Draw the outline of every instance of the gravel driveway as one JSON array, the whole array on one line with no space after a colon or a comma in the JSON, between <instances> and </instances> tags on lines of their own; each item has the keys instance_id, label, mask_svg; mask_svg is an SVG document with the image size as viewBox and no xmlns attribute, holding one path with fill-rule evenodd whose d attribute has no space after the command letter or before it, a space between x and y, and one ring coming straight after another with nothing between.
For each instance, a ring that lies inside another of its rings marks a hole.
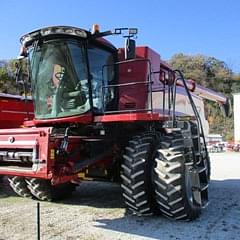
<instances>
[{"instance_id":1,"label":"gravel driveway","mask_svg":"<svg viewBox=\"0 0 240 240\"><path fill-rule=\"evenodd\" d=\"M56 203L49 203L41 202L41 239L94 240L111 239L109 240L124 239L159 239L163 240L168 239L182 239L186 240L191 239L212 239L223 240L240 239L240 153L211 153L212 169L212 179L210 189L210 204L203 212L200 218L192 222L180 222L172 221L161 216L147 217L137 217L129 215L125 212L121 197L120 187L114 184L94 182L84 183L80 185L75 193L67 200ZM0 183L0 240L28 240L37 239L36 232L36 201L25 199L15 196L6 184Z\"/></svg>"}]
</instances>

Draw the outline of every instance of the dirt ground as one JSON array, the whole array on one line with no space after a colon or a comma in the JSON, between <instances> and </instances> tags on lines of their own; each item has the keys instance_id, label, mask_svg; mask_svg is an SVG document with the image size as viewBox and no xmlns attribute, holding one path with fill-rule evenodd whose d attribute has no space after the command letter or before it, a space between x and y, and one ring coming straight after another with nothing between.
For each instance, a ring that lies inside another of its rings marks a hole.
<instances>
[{"instance_id":1,"label":"dirt ground","mask_svg":"<svg viewBox=\"0 0 240 240\"><path fill-rule=\"evenodd\" d=\"M126 240L133 239L158 239L163 240L168 239L172 240L181 239L208 239L227 240L240 239L240 153L211 153L212 171L212 178L210 188L210 203L203 212L200 218L192 222L172 221L161 216L141 217L132 216L126 213L122 202L120 186L109 183L90 182L81 184L70 198L61 202L55 203L49 203L41 202L41 239L72 240L101 240L105 239L110 240L122 239ZM17 197L6 184L0 183L0 240L28 240L37 239L36 212L37 201Z\"/></svg>"}]
</instances>

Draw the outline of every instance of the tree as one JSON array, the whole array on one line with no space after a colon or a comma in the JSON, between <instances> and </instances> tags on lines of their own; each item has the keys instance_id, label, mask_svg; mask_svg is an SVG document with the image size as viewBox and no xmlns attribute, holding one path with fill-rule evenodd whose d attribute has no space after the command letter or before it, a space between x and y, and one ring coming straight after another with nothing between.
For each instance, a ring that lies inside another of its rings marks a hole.
<instances>
[{"instance_id":1,"label":"tree","mask_svg":"<svg viewBox=\"0 0 240 240\"><path fill-rule=\"evenodd\" d=\"M229 86L225 84L231 79L233 75L232 71L224 62L219 60L215 58L202 55L185 55L181 53L180 54L176 54L170 59L170 63L173 67L173 68L181 70L184 74L187 79L192 79L203 86L216 89L218 91L224 92Z\"/></svg>"},{"instance_id":2,"label":"tree","mask_svg":"<svg viewBox=\"0 0 240 240\"><path fill-rule=\"evenodd\" d=\"M16 67L15 65L18 60L11 60L9 61L0 61L1 62L0 73L0 92L12 94L19 94L22 90L22 88L16 84L15 75L16 71ZM25 64L24 67L26 68Z\"/></svg>"},{"instance_id":3,"label":"tree","mask_svg":"<svg viewBox=\"0 0 240 240\"><path fill-rule=\"evenodd\" d=\"M0 88L1 92L6 92L8 87L7 84L9 82L10 78L6 67L2 67L1 69L0 67Z\"/></svg>"}]
</instances>

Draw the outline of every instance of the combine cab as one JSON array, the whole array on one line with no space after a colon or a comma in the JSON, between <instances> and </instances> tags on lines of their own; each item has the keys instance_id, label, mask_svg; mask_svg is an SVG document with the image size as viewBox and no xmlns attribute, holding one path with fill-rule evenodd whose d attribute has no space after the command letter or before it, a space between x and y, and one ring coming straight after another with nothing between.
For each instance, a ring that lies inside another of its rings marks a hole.
<instances>
[{"instance_id":1,"label":"combine cab","mask_svg":"<svg viewBox=\"0 0 240 240\"><path fill-rule=\"evenodd\" d=\"M25 128L0 130L0 175L7 175L14 191L21 196L32 197L42 200L52 200L65 196L75 189L76 183L87 179L113 181L121 183L123 198L127 206L134 214L141 215L159 213L175 219L195 219L208 202L208 188L210 173L210 164L203 132L208 132L208 125L204 113L203 98L219 102L228 112L228 100L223 95L197 85L194 81L186 81L180 71L174 71L169 65L162 61L159 54L147 46L136 47L133 38L136 34L138 29L115 29L114 31L100 32L96 28L92 33L75 27L58 26L40 29L25 35L21 38L22 46L22 56L30 60L30 71L35 118L25 122ZM125 34L126 40L125 48L117 49L103 37L109 35Z\"/></svg>"}]
</instances>

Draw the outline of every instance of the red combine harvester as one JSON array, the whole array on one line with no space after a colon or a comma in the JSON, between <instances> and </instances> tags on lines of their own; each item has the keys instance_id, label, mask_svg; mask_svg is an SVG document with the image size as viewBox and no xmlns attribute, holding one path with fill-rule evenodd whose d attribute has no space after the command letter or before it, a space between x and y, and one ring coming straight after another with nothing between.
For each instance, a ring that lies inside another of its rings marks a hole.
<instances>
[{"instance_id":1,"label":"red combine harvester","mask_svg":"<svg viewBox=\"0 0 240 240\"><path fill-rule=\"evenodd\" d=\"M175 219L193 219L199 216L201 210L208 202L208 188L210 172L210 164L203 132L209 129L204 114L203 98L221 103L228 113L229 107L227 97L198 85L193 81L186 81L180 71L173 71L170 66L161 60L160 55L148 47L136 47L133 38L137 33L137 29L120 28L113 31L100 32L96 26L92 33L75 27L57 26L40 29L25 35L21 38L22 47L21 56L29 59L29 67L35 117L32 121L24 122L25 128L0 130L0 174L8 176L13 190L21 196L32 197L42 200L53 200L68 194L74 190L76 183L82 180L103 180L120 182L126 206L135 214L140 215L159 213ZM126 39L125 48L116 49L112 44L103 38L105 36L123 34Z\"/></svg>"},{"instance_id":2,"label":"red combine harvester","mask_svg":"<svg viewBox=\"0 0 240 240\"><path fill-rule=\"evenodd\" d=\"M26 98L18 95L14 95L10 94L0 93L0 127L1 129L8 128L14 128L22 126L24 121L28 120L33 119L34 113L33 106L31 98Z\"/></svg>"}]
</instances>

